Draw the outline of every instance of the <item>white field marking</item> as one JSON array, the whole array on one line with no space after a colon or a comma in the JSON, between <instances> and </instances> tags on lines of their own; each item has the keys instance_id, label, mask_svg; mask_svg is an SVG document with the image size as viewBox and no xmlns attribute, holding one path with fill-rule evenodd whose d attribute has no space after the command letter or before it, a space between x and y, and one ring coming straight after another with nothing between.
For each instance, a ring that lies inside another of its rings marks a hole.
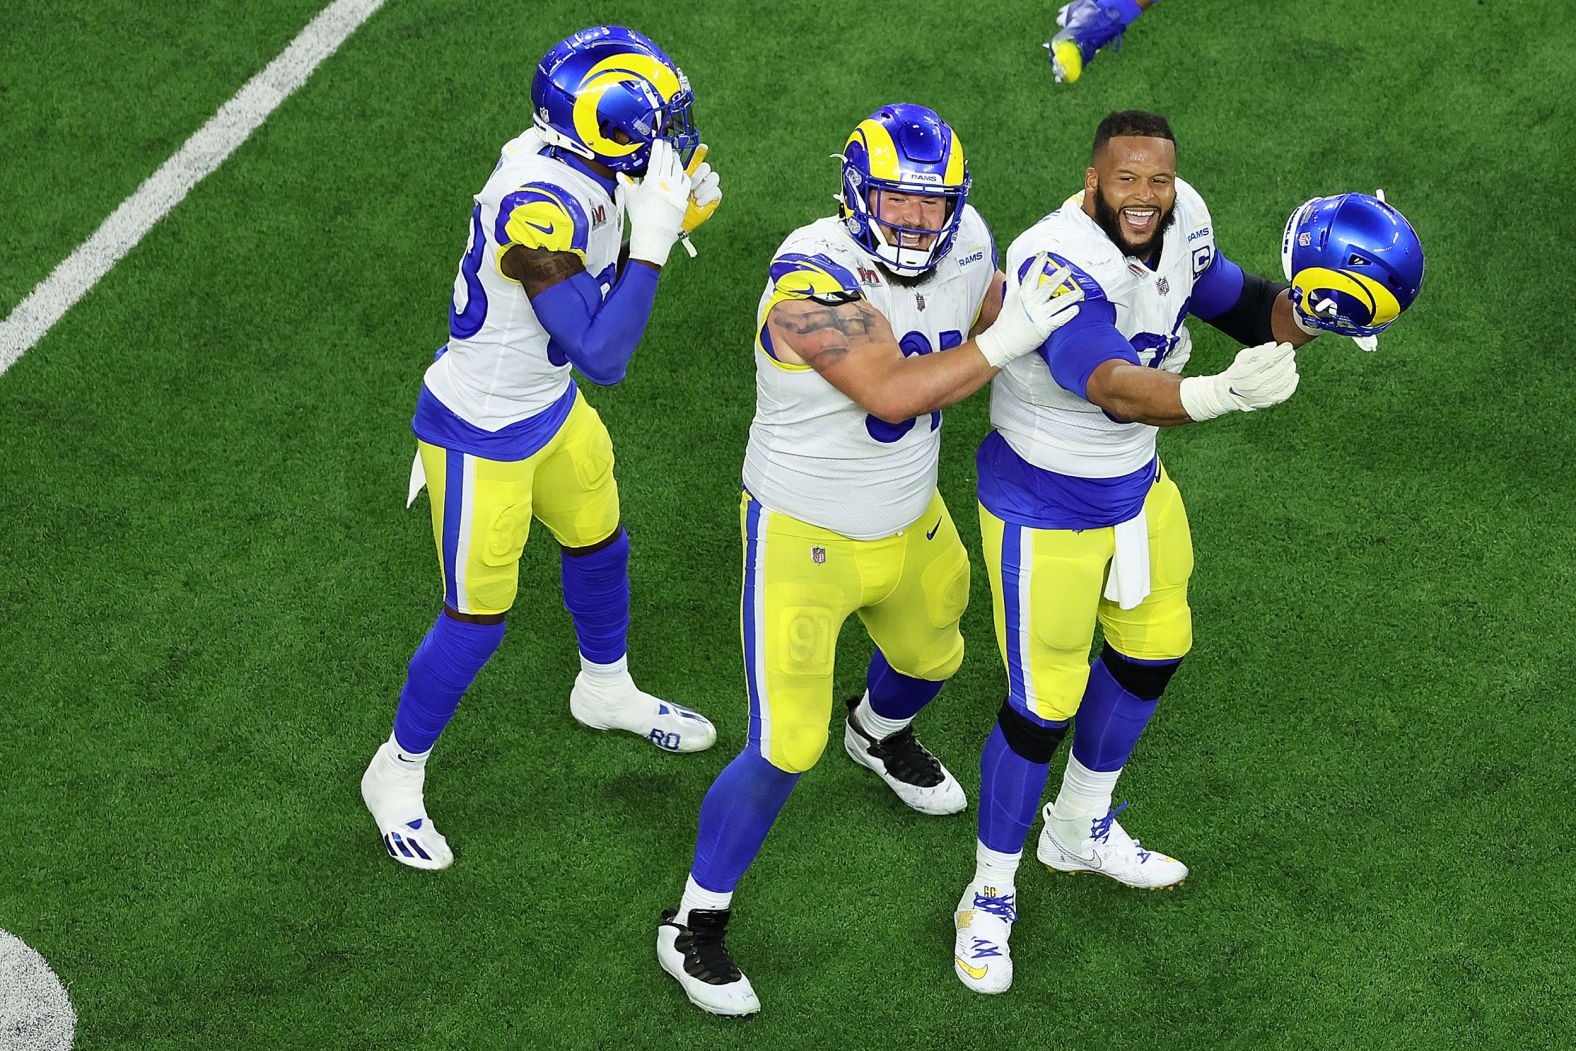
<instances>
[{"instance_id":1,"label":"white field marking","mask_svg":"<svg viewBox=\"0 0 1576 1051\"><path fill-rule=\"evenodd\" d=\"M0 1046L18 1051L70 1051L74 1038L76 1016L65 988L41 955L10 933L0 929Z\"/></svg>"},{"instance_id":2,"label":"white field marking","mask_svg":"<svg viewBox=\"0 0 1576 1051\"><path fill-rule=\"evenodd\" d=\"M103 224L0 322L0 375L37 343L47 331L207 175L213 171L377 9L385 0L336 0L316 16L278 57L256 75L105 220Z\"/></svg>"}]
</instances>

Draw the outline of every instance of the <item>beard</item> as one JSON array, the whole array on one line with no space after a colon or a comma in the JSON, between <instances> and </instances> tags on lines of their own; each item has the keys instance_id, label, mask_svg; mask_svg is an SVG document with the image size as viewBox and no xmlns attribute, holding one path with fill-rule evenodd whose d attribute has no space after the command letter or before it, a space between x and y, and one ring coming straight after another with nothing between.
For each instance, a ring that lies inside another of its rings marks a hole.
<instances>
[{"instance_id":1,"label":"beard","mask_svg":"<svg viewBox=\"0 0 1576 1051\"><path fill-rule=\"evenodd\" d=\"M1098 187L1095 189L1095 212L1094 219L1108 237L1125 255L1145 259L1158 255L1162 247L1165 233L1174 221L1175 203L1160 215L1154 231L1147 240L1141 243L1134 243L1125 237L1121 228L1119 210L1111 207Z\"/></svg>"}]
</instances>

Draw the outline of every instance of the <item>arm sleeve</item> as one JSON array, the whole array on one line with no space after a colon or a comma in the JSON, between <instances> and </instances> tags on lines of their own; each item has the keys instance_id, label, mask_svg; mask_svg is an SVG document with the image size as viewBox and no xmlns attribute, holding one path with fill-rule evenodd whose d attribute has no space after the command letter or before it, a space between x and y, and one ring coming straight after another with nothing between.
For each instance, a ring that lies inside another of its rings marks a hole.
<instances>
[{"instance_id":1,"label":"arm sleeve","mask_svg":"<svg viewBox=\"0 0 1576 1051\"><path fill-rule=\"evenodd\" d=\"M612 385L622 381L629 361L641 339L651 313L659 277L657 270L639 263L627 265L604 299L596 281L584 270L534 296L532 306L540 323L577 369L598 385Z\"/></svg>"},{"instance_id":2,"label":"arm sleeve","mask_svg":"<svg viewBox=\"0 0 1576 1051\"><path fill-rule=\"evenodd\" d=\"M1078 316L1055 332L1039 350L1058 385L1087 401L1087 385L1089 377L1098 366L1109 360L1122 360L1137 365L1140 359L1133 345L1115 328L1115 309L1109 302L1102 299L1092 303L1087 301L1080 307Z\"/></svg>"},{"instance_id":3,"label":"arm sleeve","mask_svg":"<svg viewBox=\"0 0 1576 1051\"><path fill-rule=\"evenodd\" d=\"M1275 300L1287 286L1244 271L1241 267L1217 251L1209 265L1194 283L1189 312L1246 346L1255 346L1273 340L1272 313Z\"/></svg>"},{"instance_id":4,"label":"arm sleeve","mask_svg":"<svg viewBox=\"0 0 1576 1051\"><path fill-rule=\"evenodd\" d=\"M1057 384L1081 398L1087 399L1087 382L1093 371L1107 360L1121 360L1139 364L1137 351L1115 326L1115 307L1107 298L1102 287L1086 271L1056 253L1050 253L1047 270L1066 265L1072 269L1072 279L1083 291L1085 298L1076 317L1053 333L1038 352L1048 365ZM1020 283L1033 259L1019 266L1017 277Z\"/></svg>"}]
</instances>

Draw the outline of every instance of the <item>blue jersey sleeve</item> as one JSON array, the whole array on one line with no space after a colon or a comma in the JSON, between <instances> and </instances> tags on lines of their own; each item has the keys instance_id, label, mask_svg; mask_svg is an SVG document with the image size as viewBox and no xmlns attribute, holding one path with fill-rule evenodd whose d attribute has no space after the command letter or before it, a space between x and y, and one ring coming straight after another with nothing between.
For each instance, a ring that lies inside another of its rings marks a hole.
<instances>
[{"instance_id":1,"label":"blue jersey sleeve","mask_svg":"<svg viewBox=\"0 0 1576 1051\"><path fill-rule=\"evenodd\" d=\"M553 341L585 376L601 386L619 383L649 321L659 277L658 271L641 263L628 263L604 299L599 284L583 270L535 295L531 302L538 319Z\"/></svg>"},{"instance_id":2,"label":"blue jersey sleeve","mask_svg":"<svg viewBox=\"0 0 1576 1051\"><path fill-rule=\"evenodd\" d=\"M1241 297L1244 285L1244 274L1240 266L1220 253L1217 248L1213 258L1202 274L1194 280L1188 312L1206 321L1216 317L1233 307Z\"/></svg>"},{"instance_id":3,"label":"blue jersey sleeve","mask_svg":"<svg viewBox=\"0 0 1576 1051\"><path fill-rule=\"evenodd\" d=\"M1107 298L1103 289L1088 273L1062 256L1051 252L1048 270L1067 265L1072 271L1072 279L1083 290L1085 298L1075 318L1052 334L1039 350L1058 385L1081 398L1087 398L1087 384L1089 377L1098 366L1109 360L1123 360L1136 365L1140 362L1136 350L1115 326L1115 307ZM1018 276L1021 283L1033 259L1020 266Z\"/></svg>"}]
</instances>

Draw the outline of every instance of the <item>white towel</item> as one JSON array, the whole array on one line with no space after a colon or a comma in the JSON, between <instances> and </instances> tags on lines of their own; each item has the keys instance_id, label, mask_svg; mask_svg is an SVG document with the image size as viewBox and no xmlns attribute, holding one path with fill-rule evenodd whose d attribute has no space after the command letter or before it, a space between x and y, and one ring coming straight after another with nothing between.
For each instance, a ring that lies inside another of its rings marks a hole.
<instances>
[{"instance_id":1,"label":"white towel","mask_svg":"<svg viewBox=\"0 0 1576 1051\"><path fill-rule=\"evenodd\" d=\"M408 486L408 491L406 507L410 507L419 493L426 485L426 478L419 448L413 460Z\"/></svg>"},{"instance_id":2,"label":"white towel","mask_svg":"<svg viewBox=\"0 0 1576 1051\"><path fill-rule=\"evenodd\" d=\"M1114 527L1115 552L1109 568L1104 597L1117 603L1123 610L1135 608L1150 594L1151 589L1147 516L1142 507L1136 516Z\"/></svg>"}]
</instances>

